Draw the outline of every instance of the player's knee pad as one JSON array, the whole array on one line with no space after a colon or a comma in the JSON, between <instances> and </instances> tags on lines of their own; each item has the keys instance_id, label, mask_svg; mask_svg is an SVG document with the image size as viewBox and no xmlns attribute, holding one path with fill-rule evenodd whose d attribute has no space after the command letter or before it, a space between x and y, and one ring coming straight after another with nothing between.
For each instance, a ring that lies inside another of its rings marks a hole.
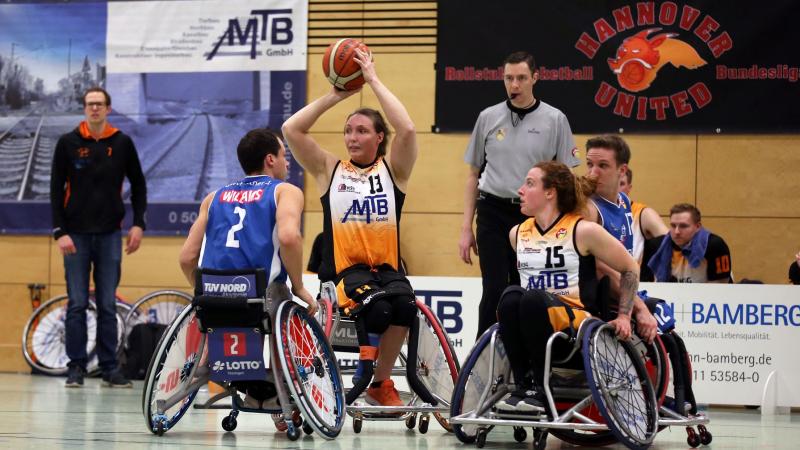
<instances>
[{"instance_id":1,"label":"player's knee pad","mask_svg":"<svg viewBox=\"0 0 800 450\"><path fill-rule=\"evenodd\" d=\"M362 313L366 331L369 333L381 334L388 328L392 321L392 306L387 299L381 299L372 303L366 311Z\"/></svg>"},{"instance_id":2,"label":"player's knee pad","mask_svg":"<svg viewBox=\"0 0 800 450\"><path fill-rule=\"evenodd\" d=\"M414 299L410 299L405 297L394 297L392 304L392 312L391 325L406 327L411 327L417 313L417 307Z\"/></svg>"}]
</instances>

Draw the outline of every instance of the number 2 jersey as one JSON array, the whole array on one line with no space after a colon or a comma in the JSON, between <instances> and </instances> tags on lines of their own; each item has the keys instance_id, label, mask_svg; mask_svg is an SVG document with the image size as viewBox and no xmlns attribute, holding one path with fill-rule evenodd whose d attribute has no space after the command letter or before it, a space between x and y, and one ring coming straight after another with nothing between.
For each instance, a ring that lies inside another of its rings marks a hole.
<instances>
[{"instance_id":1,"label":"number 2 jersey","mask_svg":"<svg viewBox=\"0 0 800 450\"><path fill-rule=\"evenodd\" d=\"M208 210L208 220L199 258L200 268L230 269L263 268L268 275L268 283L286 281L287 273L280 258L276 222L277 203L275 196L276 187L283 181L264 175L259 176L248 176L241 180L224 186L215 192Z\"/></svg>"},{"instance_id":2,"label":"number 2 jersey","mask_svg":"<svg viewBox=\"0 0 800 450\"><path fill-rule=\"evenodd\" d=\"M399 223L405 195L395 184L391 173L383 157L379 157L374 163L362 169L349 161L341 161L335 166L327 192L321 198L324 216L323 231L323 259L320 271L320 280L332 280L343 271L357 264L363 264L373 268L388 265L398 272L400 267L399 232Z\"/></svg>"},{"instance_id":3,"label":"number 2 jersey","mask_svg":"<svg viewBox=\"0 0 800 450\"><path fill-rule=\"evenodd\" d=\"M519 225L517 233L517 265L520 275L522 288L544 290L559 296L568 306L584 309L580 293L580 281L582 277L586 280L596 278L596 267L593 255L580 255L576 245L576 227L582 216L569 213L561 215L547 230L542 230L532 217Z\"/></svg>"}]
</instances>

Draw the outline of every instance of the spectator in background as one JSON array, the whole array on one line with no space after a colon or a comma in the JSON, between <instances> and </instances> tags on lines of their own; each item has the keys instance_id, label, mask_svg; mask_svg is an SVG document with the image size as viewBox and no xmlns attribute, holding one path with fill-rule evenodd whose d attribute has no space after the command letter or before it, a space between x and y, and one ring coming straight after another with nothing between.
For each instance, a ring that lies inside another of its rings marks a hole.
<instances>
[{"instance_id":1,"label":"spectator in background","mask_svg":"<svg viewBox=\"0 0 800 450\"><path fill-rule=\"evenodd\" d=\"M632 254L640 266L640 281L654 281L654 277L647 264L651 256L657 249L663 237L669 231L659 215L654 209L641 202L631 200L631 211L633 220L631 230L633 234L632 249ZM630 193L632 189L633 174L631 168L627 167L624 174L620 178L620 191L624 193L630 198Z\"/></svg>"},{"instance_id":2,"label":"spectator in background","mask_svg":"<svg viewBox=\"0 0 800 450\"><path fill-rule=\"evenodd\" d=\"M789 278L792 284L796 285L800 285L800 251L795 255L796 261L791 264L789 268Z\"/></svg>"},{"instance_id":3,"label":"spectator in background","mask_svg":"<svg viewBox=\"0 0 800 450\"><path fill-rule=\"evenodd\" d=\"M708 231L702 224L700 210L693 205L683 202L672 207L670 211L670 232L663 239L659 248L650 260L648 264L658 282L703 283L732 283L731 258L728 246L721 237Z\"/></svg>"},{"instance_id":4,"label":"spectator in background","mask_svg":"<svg viewBox=\"0 0 800 450\"><path fill-rule=\"evenodd\" d=\"M82 97L85 118L76 129L60 137L55 148L52 167L50 196L54 238L63 257L67 290L69 298L65 323L66 352L69 359L66 387L83 387L88 357L86 352L87 342L86 311L88 306L90 271L93 275L97 313L96 346L103 386L131 388L133 384L120 373L116 354L118 341L115 291L120 280L122 244L120 228L125 212L121 194L123 182L126 176L131 184L131 201L133 209L133 225L128 232L125 253L132 254L139 248L145 227L146 184L136 149L131 138L108 123L107 117L111 110L111 97L103 88L95 87L87 90Z\"/></svg>"},{"instance_id":5,"label":"spectator in background","mask_svg":"<svg viewBox=\"0 0 800 450\"><path fill-rule=\"evenodd\" d=\"M527 218L520 211L520 202L517 190L524 180L528 170L538 162L556 160L572 168L578 165L577 150L567 118L561 111L535 98L533 90L539 76L534 57L526 52L514 52L504 60L504 81L507 99L482 111L477 120L464 157L470 168L465 187L463 220L459 249L461 260L472 265L471 252L479 255L483 290L479 308L478 337L496 321L497 304L504 289L510 285L519 285L519 274L516 267L516 254L507 244L509 230ZM477 230L473 232L473 220L477 210Z\"/></svg>"}]
</instances>

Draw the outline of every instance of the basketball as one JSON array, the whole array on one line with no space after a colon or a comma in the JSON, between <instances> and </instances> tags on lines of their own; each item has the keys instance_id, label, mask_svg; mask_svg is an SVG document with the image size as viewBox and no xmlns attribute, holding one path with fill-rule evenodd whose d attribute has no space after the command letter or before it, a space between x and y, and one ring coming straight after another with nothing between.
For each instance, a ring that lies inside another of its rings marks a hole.
<instances>
[{"instance_id":1,"label":"basketball","mask_svg":"<svg viewBox=\"0 0 800 450\"><path fill-rule=\"evenodd\" d=\"M337 88L343 90L354 90L359 88L365 83L360 67L354 58L356 56L355 49L359 48L363 51L369 53L368 47L359 40L349 38L345 38L332 43L327 49L323 58L323 71L329 82Z\"/></svg>"}]
</instances>

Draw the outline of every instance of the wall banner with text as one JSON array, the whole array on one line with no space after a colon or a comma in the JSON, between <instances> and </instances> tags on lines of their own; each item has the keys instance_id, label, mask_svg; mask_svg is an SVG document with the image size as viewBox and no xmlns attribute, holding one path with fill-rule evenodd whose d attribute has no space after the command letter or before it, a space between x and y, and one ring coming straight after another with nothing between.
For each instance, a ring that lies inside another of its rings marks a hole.
<instances>
[{"instance_id":1,"label":"wall banner with text","mask_svg":"<svg viewBox=\"0 0 800 450\"><path fill-rule=\"evenodd\" d=\"M503 60L514 51L524 50L534 54L540 75L533 95L566 113L574 133L634 132L681 133L783 133L800 131L800 112L795 104L800 92L800 53L796 50L800 29L794 25L800 14L800 3L789 0L730 3L707 0L645 1L594 1L538 2L515 0L498 6L477 0L438 1L435 132L470 131L481 110L507 98L503 83Z\"/></svg>"},{"instance_id":2,"label":"wall banner with text","mask_svg":"<svg viewBox=\"0 0 800 450\"><path fill-rule=\"evenodd\" d=\"M239 141L249 129L267 126L275 130L305 103L308 2L297 0L192 0L188 1L77 2L12 2L0 4L0 233L50 233L50 175L53 151L60 136L74 129L85 118L81 98L85 89L99 85L109 92L112 102L108 122L133 138L146 179L148 195L147 234L185 234L195 219L200 202L209 192L244 176L235 152ZM291 164L289 181L302 187L304 174L298 164ZM122 198L128 202L129 185L122 185Z\"/></svg>"}]
</instances>

